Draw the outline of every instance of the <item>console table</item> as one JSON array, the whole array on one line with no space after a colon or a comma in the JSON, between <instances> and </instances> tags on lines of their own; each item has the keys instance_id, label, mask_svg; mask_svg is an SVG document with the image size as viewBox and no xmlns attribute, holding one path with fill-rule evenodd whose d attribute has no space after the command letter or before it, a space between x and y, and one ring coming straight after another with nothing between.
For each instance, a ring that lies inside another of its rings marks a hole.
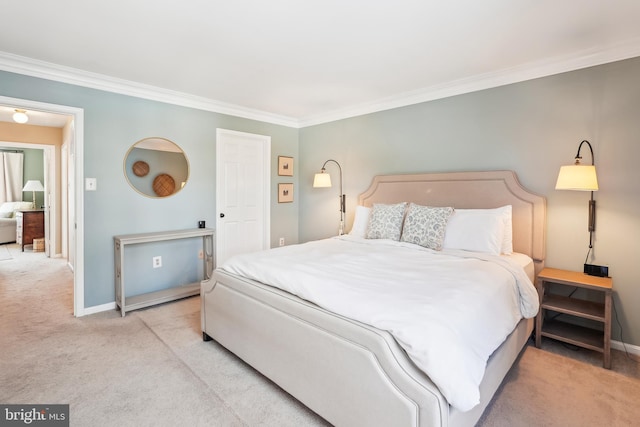
<instances>
[{"instance_id":1,"label":"console table","mask_svg":"<svg viewBox=\"0 0 640 427\"><path fill-rule=\"evenodd\" d=\"M116 303L120 309L122 317L129 311L183 298L199 294L200 290L200 282L177 286L167 289L133 296L125 297L125 278L123 272L125 257L124 250L127 245L192 238L201 238L203 248L204 280L210 278L212 272L215 267L214 262L214 230L209 228L192 229L146 233L114 236L115 264L115 281Z\"/></svg>"},{"instance_id":2,"label":"console table","mask_svg":"<svg viewBox=\"0 0 640 427\"><path fill-rule=\"evenodd\" d=\"M24 251L24 246L27 245L33 244L33 240L36 239L45 237L44 222L44 210L21 210L16 212L15 216L16 220L16 243L20 245L23 253Z\"/></svg>"}]
</instances>

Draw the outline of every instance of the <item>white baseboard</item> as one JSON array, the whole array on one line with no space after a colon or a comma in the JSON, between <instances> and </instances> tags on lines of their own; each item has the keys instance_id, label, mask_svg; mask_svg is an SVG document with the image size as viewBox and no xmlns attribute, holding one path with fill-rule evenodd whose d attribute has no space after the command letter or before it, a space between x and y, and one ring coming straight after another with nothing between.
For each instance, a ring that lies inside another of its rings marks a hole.
<instances>
[{"instance_id":1,"label":"white baseboard","mask_svg":"<svg viewBox=\"0 0 640 427\"><path fill-rule=\"evenodd\" d=\"M83 309L82 313L78 314L78 317L94 314L101 312L117 309L117 305L115 301L110 303L94 306L88 307Z\"/></svg>"},{"instance_id":2,"label":"white baseboard","mask_svg":"<svg viewBox=\"0 0 640 427\"><path fill-rule=\"evenodd\" d=\"M623 343L620 341L611 340L611 348L617 350L621 351L626 352L639 358L640 358L640 346L638 346L626 343Z\"/></svg>"}]
</instances>

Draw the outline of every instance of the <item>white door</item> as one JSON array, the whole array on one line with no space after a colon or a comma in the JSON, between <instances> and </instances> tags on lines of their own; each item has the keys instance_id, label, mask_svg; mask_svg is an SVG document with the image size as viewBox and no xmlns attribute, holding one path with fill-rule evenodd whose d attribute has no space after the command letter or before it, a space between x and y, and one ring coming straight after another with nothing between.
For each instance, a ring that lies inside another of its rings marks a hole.
<instances>
[{"instance_id":1,"label":"white door","mask_svg":"<svg viewBox=\"0 0 640 427\"><path fill-rule=\"evenodd\" d=\"M221 129L217 129L216 158L216 204L217 208L216 233L216 265L220 265L233 255L270 248L270 137Z\"/></svg>"}]
</instances>

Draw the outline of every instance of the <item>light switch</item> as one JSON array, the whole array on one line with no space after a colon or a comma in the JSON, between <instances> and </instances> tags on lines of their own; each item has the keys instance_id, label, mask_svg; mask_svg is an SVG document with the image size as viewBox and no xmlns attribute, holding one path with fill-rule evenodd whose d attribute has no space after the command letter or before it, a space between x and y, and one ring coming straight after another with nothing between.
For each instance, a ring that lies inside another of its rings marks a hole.
<instances>
[{"instance_id":1,"label":"light switch","mask_svg":"<svg viewBox=\"0 0 640 427\"><path fill-rule=\"evenodd\" d=\"M97 179L95 178L86 178L85 181L85 185L86 191L96 191L97 187Z\"/></svg>"}]
</instances>

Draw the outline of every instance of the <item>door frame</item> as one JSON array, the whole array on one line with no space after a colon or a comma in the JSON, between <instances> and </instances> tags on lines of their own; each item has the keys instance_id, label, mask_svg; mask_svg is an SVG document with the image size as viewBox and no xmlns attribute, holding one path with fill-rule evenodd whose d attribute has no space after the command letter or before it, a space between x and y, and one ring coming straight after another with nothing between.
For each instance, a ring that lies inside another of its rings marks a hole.
<instances>
[{"instance_id":1,"label":"door frame","mask_svg":"<svg viewBox=\"0 0 640 427\"><path fill-rule=\"evenodd\" d=\"M75 222L75 232L68 230L72 236L69 240L71 245L75 246L75 254L72 267L74 275L73 310L74 316L79 317L89 313L85 313L84 300L84 200L83 194L84 168L83 162L84 154L84 109L75 107L46 103L30 100L0 96L0 104L6 105L27 110L32 110L67 115L73 118L72 128L74 149L73 163L67 166L73 168L75 178L72 187L75 202L73 207Z\"/></svg>"},{"instance_id":2,"label":"door frame","mask_svg":"<svg viewBox=\"0 0 640 427\"><path fill-rule=\"evenodd\" d=\"M43 203L46 207L45 212L45 220L44 224L45 232L45 253L47 257L52 257L50 250L51 243L55 247L57 242L60 238L54 229L52 230L50 226L50 222L56 223L57 219L56 210L58 193L56 190L57 179L55 177L51 178L51 174L52 164L55 172L55 165L57 161L55 146L46 144L0 140L0 144L5 147L10 147L18 149L26 149L43 150L44 190L44 199ZM53 199L50 207L48 201L48 194L53 194Z\"/></svg>"},{"instance_id":3,"label":"door frame","mask_svg":"<svg viewBox=\"0 0 640 427\"><path fill-rule=\"evenodd\" d=\"M265 150L263 151L264 173L262 178L264 199L263 202L263 224L262 249L266 249L270 248L271 230L271 222L270 218L271 210L271 137L269 136L244 132L236 131L220 128L216 128L216 213L216 224L218 221L218 216L220 212L222 188L220 188L222 168L221 165L221 146L218 142L226 136L241 136L245 138L255 139L265 144ZM218 252L219 239L216 238L216 255ZM216 257L216 266L218 265Z\"/></svg>"}]
</instances>

